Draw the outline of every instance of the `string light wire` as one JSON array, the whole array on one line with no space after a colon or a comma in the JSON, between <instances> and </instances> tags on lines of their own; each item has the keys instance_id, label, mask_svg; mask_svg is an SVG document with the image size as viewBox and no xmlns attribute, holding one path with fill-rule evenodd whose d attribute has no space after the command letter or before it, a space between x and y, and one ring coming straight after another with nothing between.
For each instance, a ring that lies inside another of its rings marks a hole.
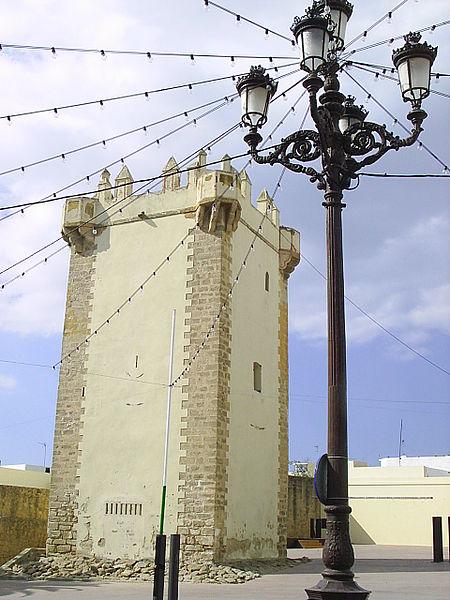
<instances>
[{"instance_id":1,"label":"string light wire","mask_svg":"<svg viewBox=\"0 0 450 600\"><path fill-rule=\"evenodd\" d=\"M450 371L442 367L418 351L382 324L350 298L346 295L344 295L345 299L356 309L374 324L389 336L400 344L418 357L422 359L435 368L445 374L450 376ZM326 275L319 270L302 252L301 255L303 259L321 278L327 281Z\"/></svg>"},{"instance_id":2,"label":"string light wire","mask_svg":"<svg viewBox=\"0 0 450 600\"><path fill-rule=\"evenodd\" d=\"M56 198L57 194L67 190L81 183L85 180L89 181L91 177L92 177L103 172L102 171L120 163L123 163L125 159L135 155L154 144L154 141L149 144L146 144L129 154L114 161L79 179L74 181L67 185L46 196L37 202L24 205L18 210L0 218L0 222L25 211L30 205L30 207L37 203L44 203L44 201L52 198ZM297 68L276 78L278 80L282 79L298 72L300 70ZM225 97L224 100L226 103L231 102L238 96L234 94L230 97ZM193 120L185 124L186 127L195 122ZM203 117L198 117L198 120Z\"/></svg>"},{"instance_id":3,"label":"string light wire","mask_svg":"<svg viewBox=\"0 0 450 600\"><path fill-rule=\"evenodd\" d=\"M154 57L173 58L186 58L193 60L200 58L236 59L249 60L290 60L291 56L267 56L263 55L229 54L205 53L190 52L184 53L177 52L147 51L107 49L104 50L95 48L66 47L52 46L40 46L24 44L0 43L0 49L26 50L35 51L49 51L55 55L60 52L65 53L97 54L105 57L109 55L119 55L142 56L150 59ZM246 20L243 16L241 20Z\"/></svg>"},{"instance_id":4,"label":"string light wire","mask_svg":"<svg viewBox=\"0 0 450 600\"><path fill-rule=\"evenodd\" d=\"M342 60L344 60L351 56L351 55L383 45L392 43L399 40L403 40L404 35L394 37L379 41L369 45L354 49L348 52L344 53L341 57ZM446 26L450 24L450 20L446 20L434 25L428 26L421 29L417 30L418 33L422 33L427 31L434 30L440 27Z\"/></svg>"},{"instance_id":5,"label":"string light wire","mask_svg":"<svg viewBox=\"0 0 450 600\"><path fill-rule=\"evenodd\" d=\"M352 45L356 42L363 38L366 38L369 32L370 32L386 20L391 18L393 14L406 4L410 0L402 0L402 1L376 21L369 27L364 31L351 40L345 47L344 50L346 50Z\"/></svg>"},{"instance_id":6,"label":"string light wire","mask_svg":"<svg viewBox=\"0 0 450 600\"><path fill-rule=\"evenodd\" d=\"M256 27L264 31L265 35L271 34L287 41L293 46L295 47L296 43L294 39L286 36L270 28L260 24L231 10L216 3L211 0L203 0L206 7L212 6L228 14L233 16L237 22L243 21Z\"/></svg>"},{"instance_id":7,"label":"string light wire","mask_svg":"<svg viewBox=\"0 0 450 600\"><path fill-rule=\"evenodd\" d=\"M162 88L111 97L59 106L16 113L0 116L0 120L12 121L13 118L48 113L58 114L60 111L92 105L97 105L101 106L108 102L127 99L142 97L146 98L152 95L180 89L187 89L192 90L194 87L227 80L233 80L247 73L241 73L204 80L179 84ZM266 71L276 71L294 66L298 66L298 61L285 64L266 68Z\"/></svg>"},{"instance_id":8,"label":"string light wire","mask_svg":"<svg viewBox=\"0 0 450 600\"><path fill-rule=\"evenodd\" d=\"M76 153L99 146L105 146L106 143L117 140L135 133L142 132L146 133L148 129L152 128L178 118L187 116L190 114L211 106L220 102L226 101L225 97L221 97L216 99L189 109L158 120L130 130L79 147L74 149L65 151L18 167L11 168L7 170L0 172L0 176L20 171L24 172L26 169L52 161L67 157Z\"/></svg>"},{"instance_id":9,"label":"string light wire","mask_svg":"<svg viewBox=\"0 0 450 600\"><path fill-rule=\"evenodd\" d=\"M386 70L390 70L383 67L377 67L371 68L368 66L363 66L357 63L351 61L347 61L346 64L347 67L352 67L368 73L375 74L377 78L380 77L388 80L393 81L399 84L399 80L398 77L387 75ZM434 89L429 89L430 93L436 95L450 99L450 94L445 93Z\"/></svg>"},{"instance_id":10,"label":"string light wire","mask_svg":"<svg viewBox=\"0 0 450 600\"><path fill-rule=\"evenodd\" d=\"M175 385L186 377L196 359L205 347L215 331L216 327L223 312L228 306L230 300L243 272L246 268L248 259L254 248L254 245L260 234L263 228L263 224L267 217L267 213L264 213L261 221L256 231L253 236L251 243L232 283L225 300L221 305L217 314L210 326L202 341L197 347L195 351L189 359L183 369L176 378L174 378L171 385ZM287 118L293 114L293 110L306 94L305 90L272 131L264 140L262 150L266 149L264 145L284 123ZM251 162L250 158L243 170L244 171Z\"/></svg>"},{"instance_id":11,"label":"string light wire","mask_svg":"<svg viewBox=\"0 0 450 600\"><path fill-rule=\"evenodd\" d=\"M104 222L112 217L134 202L134 198L123 207L110 214L107 212L113 207L136 195L136 193L147 187L149 182L156 182L155 185L148 189L154 189L159 181L171 175L171 173L167 173L147 180L145 184L130 194L101 212L88 221L85 222L78 226L77 229L87 224L102 214L108 213L104 220L95 224L102 227ZM65 244L54 252L7 281L1 284L0 289L3 290L13 282L23 277L41 265L47 263L50 258L63 251L67 246ZM208 147L213 146L238 128L240 124L237 124L231 128L214 140L209 143ZM43 248L33 253L34 256L64 238L61 236ZM179 170L178 173L183 173L193 171L202 167L195 166L183 170ZM249 152L233 157L235 159L247 156ZM192 159L199 150L189 156L184 162ZM222 161L213 161L203 166L209 166ZM69 195L67 198L74 197Z\"/></svg>"}]
</instances>

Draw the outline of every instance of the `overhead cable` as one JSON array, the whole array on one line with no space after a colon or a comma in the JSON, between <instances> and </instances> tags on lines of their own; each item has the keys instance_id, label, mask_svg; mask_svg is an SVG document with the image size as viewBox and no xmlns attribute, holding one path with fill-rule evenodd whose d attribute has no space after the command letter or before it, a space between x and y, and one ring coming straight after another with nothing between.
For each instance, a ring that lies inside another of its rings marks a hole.
<instances>
[{"instance_id":1,"label":"overhead cable","mask_svg":"<svg viewBox=\"0 0 450 600\"><path fill-rule=\"evenodd\" d=\"M240 59L245 60L290 60L292 56L267 56L263 55L229 54L205 53L190 52L184 53L179 52L145 51L89 48L52 46L6 43L0 43L0 50L7 49L27 50L36 51L50 51L55 57L58 52L69 53L96 54L105 59L110 55L124 55L143 56L151 60L155 57L173 58L186 58L192 61L199 58L211 58L228 59L232 61Z\"/></svg>"},{"instance_id":2,"label":"overhead cable","mask_svg":"<svg viewBox=\"0 0 450 600\"><path fill-rule=\"evenodd\" d=\"M0 271L0 275L21 264L32 257L58 242L59 240L64 239L60 236L43 247L6 268ZM189 121L181 126L144 146L149 147L156 144L159 145L160 140L164 139L180 131L193 123L193 121ZM219 105L199 116L197 120L203 118L223 107L226 103ZM110 207L107 210L123 202L125 198L118 201ZM140 148L139 150L127 155L127 157L135 154L144 148ZM87 224L96 218L95 216L82 224ZM106 210L99 214L107 212ZM121 158L121 162L125 161ZM28 202L26 206L30 205Z\"/></svg>"},{"instance_id":3,"label":"overhead cable","mask_svg":"<svg viewBox=\"0 0 450 600\"><path fill-rule=\"evenodd\" d=\"M289 42L292 46L296 46L295 40L284 35L256 22L214 2L211 0L203 0L205 7L212 6L222 11L235 17L236 23L245 22L254 26L264 31L265 35L267 36L270 34L285 40Z\"/></svg>"},{"instance_id":4,"label":"overhead cable","mask_svg":"<svg viewBox=\"0 0 450 600\"><path fill-rule=\"evenodd\" d=\"M371 49L386 44L391 44L399 40L403 40L404 35L399 35L401 36L392 37L369 45L354 49L348 52L344 52L340 59L345 59L351 56L356 53ZM450 24L450 19L442 22L417 30L418 33L422 33L428 31L433 31L436 29Z\"/></svg>"},{"instance_id":5,"label":"overhead cable","mask_svg":"<svg viewBox=\"0 0 450 600\"><path fill-rule=\"evenodd\" d=\"M355 308L368 319L393 339L414 354L425 361L432 366L445 374L450 376L450 371L444 368L427 357L418 351L386 327L346 295L345 294L345 299ZM323 279L327 281L326 275L321 272L312 262L308 260L302 252L301 255L307 264Z\"/></svg>"},{"instance_id":6,"label":"overhead cable","mask_svg":"<svg viewBox=\"0 0 450 600\"><path fill-rule=\"evenodd\" d=\"M358 174L361 176L371 177L386 178L410 178L414 179L419 178L440 178L444 179L446 178L450 178L450 175L440 174L401 174L379 173L366 173L365 172Z\"/></svg>"},{"instance_id":7,"label":"overhead cable","mask_svg":"<svg viewBox=\"0 0 450 600\"><path fill-rule=\"evenodd\" d=\"M369 27L364 31L352 39L344 48L344 50L348 49L352 45L360 39L366 38L369 32L370 32L379 25L385 21L389 21L391 19L393 14L410 0L403 0L395 6L389 11L376 21Z\"/></svg>"},{"instance_id":8,"label":"overhead cable","mask_svg":"<svg viewBox=\"0 0 450 600\"><path fill-rule=\"evenodd\" d=\"M65 186L48 195L41 199L43 201L53 198L57 199L57 194L65 191L84 181L85 180L89 182L90 178L101 173L104 169L108 169L116 164L123 163L125 159L135 155L144 150L155 143L155 140L149 144L146 144L129 154L118 159L108 164ZM0 218L0 222L16 215L24 212L27 208L36 203L30 203L14 212L10 213ZM298 68L279 76L275 79L280 80L293 74L299 71ZM231 102L237 97L237 93L223 99L226 103ZM185 125L196 124L196 119L193 119ZM44 202L37 201L38 204Z\"/></svg>"},{"instance_id":9,"label":"overhead cable","mask_svg":"<svg viewBox=\"0 0 450 600\"><path fill-rule=\"evenodd\" d=\"M135 297L142 292L147 284L156 277L161 269L170 262L171 259L178 250L183 247L188 238L192 235L192 231L188 229L188 232L167 255L158 266L156 266L134 291L103 321L82 341L76 345L73 349L61 357L62 358L51 366L54 369L68 359L70 359L72 355L79 351L81 347L85 345L105 327L110 324L112 320L118 316L123 308L132 302Z\"/></svg>"},{"instance_id":10,"label":"overhead cable","mask_svg":"<svg viewBox=\"0 0 450 600\"><path fill-rule=\"evenodd\" d=\"M43 247L13 264L6 268L0 271L0 275L19 265L53 245L63 238L61 235L57 238ZM78 228L84 225L88 224L96 219L100 215L108 212L109 209L117 205L122 203L123 201L129 197L127 196L124 198L119 200L108 208L97 215L93 216L92 218L85 222L81 224ZM185 124L162 137L146 145L145 148L155 143L159 143L159 141L186 127L191 124L195 121L195 119ZM199 116L197 120L198 120L214 112L219 109L226 104L228 104L226 101L225 103L211 109L202 115ZM214 138L213 142L216 143L216 139L222 139L223 136L228 134L240 125L240 123L238 123L228 130L218 138ZM34 268L45 262L47 262L44 260L31 267ZM2 290L7 285L12 282L11 280L4 283ZM42 203L50 198L47 198L37 202ZM213 144L208 144L201 148L207 148ZM136 151L126 156L127 157L137 153ZM30 203L27 203L26 207L30 207ZM295 109L295 104L290 110ZM124 159L122 157L121 162L124 162ZM17 280L17 277L14 277L13 280ZM135 194L137 190L129 196ZM280 79L285 76L279 76ZM25 209L21 208L20 211ZM71 187L70 185L66 187ZM139 150L138 151L142 150L142 148ZM59 250L62 251L62 248ZM144 185L141 189L143 189Z\"/></svg>"},{"instance_id":11,"label":"overhead cable","mask_svg":"<svg viewBox=\"0 0 450 600\"><path fill-rule=\"evenodd\" d=\"M122 203L127 199L131 198L146 187L152 182L156 182L155 185L166 177L170 176L170 173L162 175L145 180L145 184L127 196L116 202L87 221L84 222L75 229L77 229L95 220L102 214L106 214L105 221L121 211L135 201L133 199L122 208L120 208L113 213L109 213L109 210ZM66 243L51 254L31 266L9 280L2 283L0 289L3 290L9 285L18 279L20 279L39 266L48 262L48 260L66 248ZM63 239L61 235L60 237L48 244L13 266L16 266L25 260L27 260ZM212 146L220 141L239 126L239 124L237 124L218 137L209 144ZM188 172L199 168L197 165L178 172ZM189 156L184 162L187 160L191 160L199 150ZM247 153L246 153L233 158L243 157L248 155L248 151ZM216 164L222 161L214 161L208 164ZM101 221L95 224L101 226L104 221Z\"/></svg>"},{"instance_id":12,"label":"overhead cable","mask_svg":"<svg viewBox=\"0 0 450 600\"><path fill-rule=\"evenodd\" d=\"M172 115L130 130L84 145L74 149L65 151L42 159L0 172L0 176L16 172L25 172L26 169L55 160L65 160L70 156L76 153L99 146L106 147L107 142L108 143L135 133L146 133L151 128L178 118L183 117L188 118L190 114L208 107L228 99L227 97L220 97L220 98Z\"/></svg>"},{"instance_id":13,"label":"overhead cable","mask_svg":"<svg viewBox=\"0 0 450 600\"><path fill-rule=\"evenodd\" d=\"M5 119L10 123L13 118L46 113L51 113L58 114L63 110L82 107L92 105L97 105L101 107L107 103L119 100L141 97L149 98L152 95L185 88L190 90L197 86L223 81L230 79L234 81L239 77L247 73L241 73L228 76L219 77L206 80L185 83L146 91L104 98L100 99L65 105L16 113L0 116L0 120ZM268 68L265 70L278 72L278 70L294 66L298 66L298 61Z\"/></svg>"},{"instance_id":14,"label":"overhead cable","mask_svg":"<svg viewBox=\"0 0 450 600\"><path fill-rule=\"evenodd\" d=\"M385 68L379 68L381 67L373 68L367 67L353 61L346 61L346 66L355 68L365 72L370 73L375 75L375 80L381 78L389 80L399 84L399 79L395 76L388 75ZM430 94L436 95L450 99L450 94L445 93L438 90L430 89ZM395 72L395 69L391 71L391 72Z\"/></svg>"},{"instance_id":15,"label":"overhead cable","mask_svg":"<svg viewBox=\"0 0 450 600\"><path fill-rule=\"evenodd\" d=\"M175 385L187 376L194 362L207 345L210 339L214 334L218 325L223 312L229 305L231 298L244 270L246 269L248 260L251 254L254 250L255 243L263 229L264 222L268 215L264 213L261 221L253 236L251 243L245 256L239 267L224 301L220 306L217 314L212 321L210 326L203 339L198 345L196 349L187 361L183 369L172 382L172 385ZM294 112L297 105L305 95L305 90L272 131L264 140L262 151L264 148L264 144L267 143L290 115ZM249 159L243 170L251 163L251 159ZM221 196L226 192L224 191Z\"/></svg>"}]
</instances>

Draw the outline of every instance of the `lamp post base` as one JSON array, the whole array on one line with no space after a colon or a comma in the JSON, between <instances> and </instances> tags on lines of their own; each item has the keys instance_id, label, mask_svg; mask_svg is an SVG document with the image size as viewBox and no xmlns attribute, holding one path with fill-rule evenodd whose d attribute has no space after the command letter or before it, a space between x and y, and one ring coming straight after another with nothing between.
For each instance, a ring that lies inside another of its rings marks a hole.
<instances>
[{"instance_id":1,"label":"lamp post base","mask_svg":"<svg viewBox=\"0 0 450 600\"><path fill-rule=\"evenodd\" d=\"M340 580L323 578L317 585L312 588L306 589L307 597L311 600L366 600L369 596L371 592L360 587L353 579Z\"/></svg>"}]
</instances>

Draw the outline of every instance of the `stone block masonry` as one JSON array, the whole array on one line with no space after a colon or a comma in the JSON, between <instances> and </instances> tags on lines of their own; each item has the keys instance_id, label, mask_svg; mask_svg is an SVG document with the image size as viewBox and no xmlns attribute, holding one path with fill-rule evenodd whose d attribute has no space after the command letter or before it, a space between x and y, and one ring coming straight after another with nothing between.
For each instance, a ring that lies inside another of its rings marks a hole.
<instances>
[{"instance_id":1,"label":"stone block masonry","mask_svg":"<svg viewBox=\"0 0 450 600\"><path fill-rule=\"evenodd\" d=\"M53 461L50 494L47 548L48 553L76 552L77 496L78 467L80 462L79 449L81 431L82 406L85 382L85 363L88 351L88 345L82 343L90 333L90 309L92 301L92 289L95 272L95 254L90 252L85 255L77 253L72 249L68 282L62 352L63 357L79 345L80 349L61 365L58 402L56 414Z\"/></svg>"},{"instance_id":2,"label":"stone block masonry","mask_svg":"<svg viewBox=\"0 0 450 600\"><path fill-rule=\"evenodd\" d=\"M186 412L185 422L181 434L183 441L184 455L181 459L184 470L181 474L180 489L183 493L178 517L179 531L184 537L184 558L220 561L224 553L228 455L229 379L231 344L230 326L231 312L229 303L222 313L214 332L210 337L204 350L193 363L189 372L183 408ZM221 307L228 299L228 293L231 287L231 243L230 234L220 230L213 235L196 229L192 245L193 258L191 270L192 278L188 292L191 304L185 308L189 319L189 329L188 362L203 341Z\"/></svg>"}]
</instances>

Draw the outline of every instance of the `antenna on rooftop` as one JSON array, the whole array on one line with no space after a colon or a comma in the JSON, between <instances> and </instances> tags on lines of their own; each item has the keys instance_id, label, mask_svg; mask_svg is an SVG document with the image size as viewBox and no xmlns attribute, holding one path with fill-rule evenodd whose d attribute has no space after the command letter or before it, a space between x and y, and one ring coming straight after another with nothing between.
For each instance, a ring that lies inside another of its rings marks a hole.
<instances>
[{"instance_id":1,"label":"antenna on rooftop","mask_svg":"<svg viewBox=\"0 0 450 600\"><path fill-rule=\"evenodd\" d=\"M401 461L403 442L404 444L403 433L403 419L401 419L400 422L399 444L398 458L399 464L399 468L401 465Z\"/></svg>"}]
</instances>

